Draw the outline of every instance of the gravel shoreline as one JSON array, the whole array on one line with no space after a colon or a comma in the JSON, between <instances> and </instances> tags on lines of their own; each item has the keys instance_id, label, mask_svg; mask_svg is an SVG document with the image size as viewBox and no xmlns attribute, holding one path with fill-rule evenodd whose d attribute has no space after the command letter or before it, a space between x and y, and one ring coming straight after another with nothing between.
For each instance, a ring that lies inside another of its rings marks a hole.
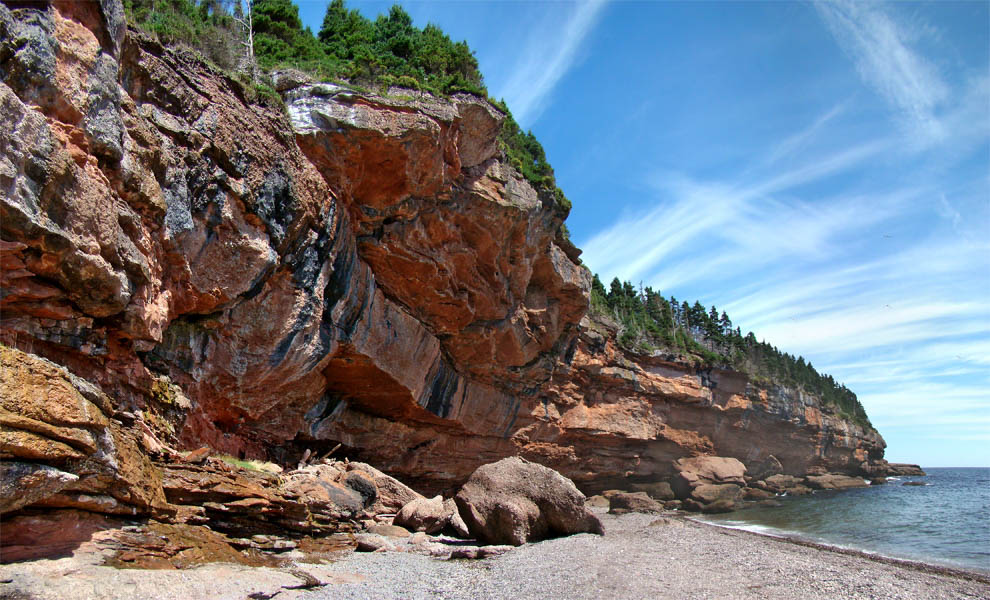
<instances>
[{"instance_id":1,"label":"gravel shoreline","mask_svg":"<svg viewBox=\"0 0 990 600\"><path fill-rule=\"evenodd\" d=\"M291 569L255 568L217 563L180 571L123 569L102 566L100 552L78 552L74 557L0 565L0 597L16 599L156 600L339 599L590 599L670 598L675 599L942 599L947 598L990 599L990 575L896 559L724 527L672 515L659 516L633 513L615 517L596 509L606 529L606 536L583 534L520 546L498 557L482 560L443 560L408 552L352 553L329 565L298 564ZM312 589L299 589L306 579L302 572L326 585Z\"/></svg>"},{"instance_id":2,"label":"gravel shoreline","mask_svg":"<svg viewBox=\"0 0 990 600\"><path fill-rule=\"evenodd\" d=\"M436 598L453 599L496 598L533 599L556 598L592 599L613 598L778 598L782 599L885 598L990 598L990 577L976 573L894 559L722 527L678 517L630 514L621 516L601 515L607 532L604 537L584 534L526 545L497 558L481 561L439 561L418 555L394 553L353 554L332 566L330 571L365 576L364 582L329 586L306 594L304 598Z\"/></svg>"}]
</instances>

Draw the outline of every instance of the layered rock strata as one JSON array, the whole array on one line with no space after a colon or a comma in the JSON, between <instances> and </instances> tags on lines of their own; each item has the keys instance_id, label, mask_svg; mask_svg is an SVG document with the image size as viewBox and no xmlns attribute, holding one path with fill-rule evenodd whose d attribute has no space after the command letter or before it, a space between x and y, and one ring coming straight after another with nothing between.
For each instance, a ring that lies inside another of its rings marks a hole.
<instances>
[{"instance_id":1,"label":"layered rock strata","mask_svg":"<svg viewBox=\"0 0 990 600\"><path fill-rule=\"evenodd\" d=\"M775 474L882 473L883 439L800 391L756 385L740 372L698 369L677 357L630 355L616 345L616 325L586 317L590 275L559 231L565 214L551 194L538 192L505 161L496 140L504 116L484 99L460 94L445 100L401 90L379 95L287 76L276 82L285 103L265 103L252 84L215 70L192 53L166 47L126 25L119 1L0 4L0 338L3 348L2 480L5 539L15 518L41 519L46 511L65 511L66 523L79 516L158 518L226 527L235 534L308 522L322 532L369 509L366 485L307 474L305 491L292 496L292 481L179 462L180 451L206 447L225 454L295 465L306 450L365 460L426 492L452 494L478 466L515 454L554 468L588 491L674 481L676 460L703 455L734 457L759 481ZM323 508L300 498L328 498Z\"/></svg>"}]
</instances>

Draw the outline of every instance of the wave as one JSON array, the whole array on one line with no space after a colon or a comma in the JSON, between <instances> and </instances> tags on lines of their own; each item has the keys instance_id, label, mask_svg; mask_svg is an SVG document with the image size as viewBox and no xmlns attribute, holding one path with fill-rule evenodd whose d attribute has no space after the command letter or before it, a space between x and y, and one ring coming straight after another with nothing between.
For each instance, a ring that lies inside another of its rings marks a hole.
<instances>
[{"instance_id":1,"label":"wave","mask_svg":"<svg viewBox=\"0 0 990 600\"><path fill-rule=\"evenodd\" d=\"M865 556L891 560L903 563L940 567L978 573L983 575L990 574L990 569L967 563L950 559L899 555L895 553L890 554L851 544L844 544L823 538L792 530L760 525L743 521L733 520L710 521L699 517L685 517L689 520L711 526L744 531L772 538L813 544L823 548L847 552L852 552Z\"/></svg>"}]
</instances>

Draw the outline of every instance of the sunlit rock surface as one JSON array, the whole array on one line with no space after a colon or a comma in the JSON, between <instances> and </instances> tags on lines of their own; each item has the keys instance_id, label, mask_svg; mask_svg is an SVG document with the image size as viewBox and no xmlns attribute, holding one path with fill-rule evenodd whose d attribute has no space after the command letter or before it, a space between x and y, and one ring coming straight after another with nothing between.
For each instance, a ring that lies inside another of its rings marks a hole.
<instances>
[{"instance_id":1,"label":"sunlit rock surface","mask_svg":"<svg viewBox=\"0 0 990 600\"><path fill-rule=\"evenodd\" d=\"M58 2L11 9L0 3L0 146L0 340L3 344L3 486L24 492L2 508L17 517L64 509L87 532L84 514L213 518L193 492L199 479L229 476L173 464L180 451L208 447L219 453L295 466L305 451L364 460L425 493L454 492L478 466L517 454L557 470L586 492L674 478L676 460L701 455L734 457L754 473L871 475L885 472L880 434L844 420L813 396L781 387L760 388L738 372L698 369L672 356L635 356L618 349L614 325L586 317L591 276L558 232L565 213L505 163L496 139L504 116L484 99L462 94L443 99L405 90L369 94L293 76L278 79L285 105L262 105L253 90L183 50L167 49L124 24L120 2ZM279 491L232 498L246 515L292 505ZM327 522L353 497L341 491Z\"/></svg>"}]
</instances>

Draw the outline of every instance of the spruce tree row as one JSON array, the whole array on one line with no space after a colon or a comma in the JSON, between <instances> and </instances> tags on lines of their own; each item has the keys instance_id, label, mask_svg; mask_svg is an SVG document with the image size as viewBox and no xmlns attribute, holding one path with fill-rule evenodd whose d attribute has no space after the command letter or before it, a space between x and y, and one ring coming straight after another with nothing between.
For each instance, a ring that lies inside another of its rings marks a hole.
<instances>
[{"instance_id":1,"label":"spruce tree row","mask_svg":"<svg viewBox=\"0 0 990 600\"><path fill-rule=\"evenodd\" d=\"M743 371L762 383L776 382L811 393L837 408L843 416L862 425L870 426L866 413L855 394L831 376L819 374L802 356L796 357L756 338L752 332L743 335L739 326L735 327L727 314L713 306L707 309L699 302L678 301L673 295L668 299L649 287L639 290L630 283L614 278L607 290L595 274L591 292L591 310L593 314L609 316L619 324L618 342L624 349L645 354L663 350L694 357L704 367L726 367Z\"/></svg>"}]
</instances>

